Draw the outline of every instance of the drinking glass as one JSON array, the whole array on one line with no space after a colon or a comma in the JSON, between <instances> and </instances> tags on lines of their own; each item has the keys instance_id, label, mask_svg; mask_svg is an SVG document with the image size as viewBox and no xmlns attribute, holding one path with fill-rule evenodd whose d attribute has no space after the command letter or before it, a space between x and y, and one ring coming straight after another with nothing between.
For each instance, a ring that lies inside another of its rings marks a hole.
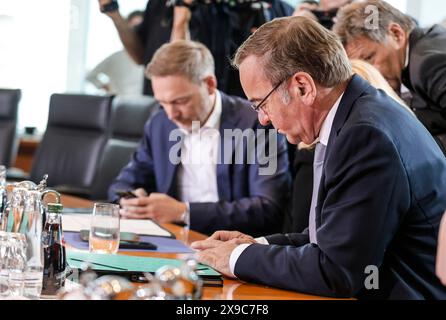
<instances>
[{"instance_id":1,"label":"drinking glass","mask_svg":"<svg viewBox=\"0 0 446 320\"><path fill-rule=\"evenodd\" d=\"M22 297L24 292L24 274L26 267L26 240L23 234L0 232L0 297Z\"/></svg>"},{"instance_id":2,"label":"drinking glass","mask_svg":"<svg viewBox=\"0 0 446 320\"><path fill-rule=\"evenodd\" d=\"M116 254L119 248L120 232L120 224L119 205L106 203L95 203L91 219L91 225L89 239L89 250L93 253L99 253Z\"/></svg>"}]
</instances>

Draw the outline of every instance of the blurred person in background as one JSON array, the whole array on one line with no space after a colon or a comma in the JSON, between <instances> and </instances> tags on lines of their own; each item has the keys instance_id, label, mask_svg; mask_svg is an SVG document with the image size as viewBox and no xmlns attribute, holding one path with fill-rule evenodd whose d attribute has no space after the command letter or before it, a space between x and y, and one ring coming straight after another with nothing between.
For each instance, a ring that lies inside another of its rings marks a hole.
<instances>
[{"instance_id":1,"label":"blurred person in background","mask_svg":"<svg viewBox=\"0 0 446 320\"><path fill-rule=\"evenodd\" d=\"M293 14L295 16L304 16L312 19L318 22L328 29L332 29L335 19L337 13L340 8L352 2L352 0L320 0L319 2L310 0L308 1L302 1L300 5L296 9Z\"/></svg>"},{"instance_id":2,"label":"blurred person in background","mask_svg":"<svg viewBox=\"0 0 446 320\"><path fill-rule=\"evenodd\" d=\"M410 106L420 120L434 137L446 155L446 29L438 24L426 29L418 28L413 19L384 1L378 0L369 0L367 1L355 2L344 7L339 11L334 29L343 43L350 58L364 60L375 66L398 94L402 94L402 88L406 87L412 96ZM367 6L374 6L378 15L374 16L373 12L367 11Z\"/></svg>"},{"instance_id":3,"label":"blurred person in background","mask_svg":"<svg viewBox=\"0 0 446 320\"><path fill-rule=\"evenodd\" d=\"M122 95L139 95L142 93L143 85L143 81L144 67L136 64L131 58L124 48L119 51L114 53L106 58L101 62L92 70L88 73L86 79L98 89L104 90L107 94ZM143 11L134 11L127 16L126 21L129 28L134 29L143 22Z\"/></svg>"},{"instance_id":4,"label":"blurred person in background","mask_svg":"<svg viewBox=\"0 0 446 320\"><path fill-rule=\"evenodd\" d=\"M230 67L230 59L239 45L251 34L251 30L274 18L293 14L293 8L282 1L276 0L269 0L266 8L258 1L235 1L230 4L213 2L206 3L202 1L184 0L169 1L163 0L152 0L147 3L142 24L135 31L127 26L119 11L119 6L115 5L110 6L112 0L98 0L102 12L106 13L112 20L119 34L120 38L129 54L137 64L146 65L151 59L155 51L163 44L176 39L188 39L187 33L190 28L190 39L199 41L209 48L214 57L216 74L218 81L218 88L226 93L245 97L239 81L238 72ZM154 95L149 80L145 79L144 94Z\"/></svg>"}]
</instances>

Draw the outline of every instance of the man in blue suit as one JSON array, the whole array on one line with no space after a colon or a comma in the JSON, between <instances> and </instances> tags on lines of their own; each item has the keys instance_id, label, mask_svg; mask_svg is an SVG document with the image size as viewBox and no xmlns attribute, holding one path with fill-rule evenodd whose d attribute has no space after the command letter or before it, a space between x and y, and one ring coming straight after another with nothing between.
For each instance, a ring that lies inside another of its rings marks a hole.
<instances>
[{"instance_id":1,"label":"man in blue suit","mask_svg":"<svg viewBox=\"0 0 446 320\"><path fill-rule=\"evenodd\" d=\"M375 299L446 299L446 291L435 274L435 260L440 220L446 207L446 161L438 145L422 124L383 92L374 88L362 78L353 74L345 51L336 35L306 17L281 18L264 25L240 47L235 58L235 63L239 68L243 87L247 95L257 106L261 124L271 123L293 143L315 144L314 181L308 229L303 234L280 234L256 239L238 232L218 232L206 241L194 243L193 247L202 250L198 255L199 261L209 264L229 276L295 291L334 297L351 297Z\"/></svg>"},{"instance_id":2,"label":"man in blue suit","mask_svg":"<svg viewBox=\"0 0 446 320\"><path fill-rule=\"evenodd\" d=\"M204 45L194 42L181 40L164 45L157 51L147 69L147 75L151 78L155 97L164 108L145 125L145 133L141 143L130 162L121 172L109 189L109 196L112 201L119 201L122 207L121 214L123 218L150 218L160 222L184 223L190 225L191 229L208 234L223 228L239 229L255 234L280 231L283 214L282 210L289 191L289 179L286 140L278 136L275 130L261 127L258 123L256 114L250 107L250 103L244 99L229 96L217 90L212 55ZM122 198L118 200L117 190L133 190L137 197L130 199Z\"/></svg>"}]
</instances>

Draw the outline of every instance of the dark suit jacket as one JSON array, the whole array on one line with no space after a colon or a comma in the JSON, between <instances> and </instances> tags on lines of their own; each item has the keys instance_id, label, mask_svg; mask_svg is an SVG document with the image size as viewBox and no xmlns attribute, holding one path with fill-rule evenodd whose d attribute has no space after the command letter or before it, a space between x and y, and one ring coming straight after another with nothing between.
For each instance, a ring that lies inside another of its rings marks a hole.
<instances>
[{"instance_id":1,"label":"dark suit jacket","mask_svg":"<svg viewBox=\"0 0 446 320\"><path fill-rule=\"evenodd\" d=\"M411 106L420 120L437 139L442 141L441 146L446 154L446 29L439 25L434 25L433 27L426 29L417 28L412 31L409 38L409 66L403 71L402 78L403 84L410 90L413 96Z\"/></svg>"},{"instance_id":2,"label":"dark suit jacket","mask_svg":"<svg viewBox=\"0 0 446 320\"><path fill-rule=\"evenodd\" d=\"M282 210L288 196L290 180L288 168L287 150L284 137L273 132L273 136L277 138L277 170L275 175L259 175L259 163L248 164L246 143L238 143L238 147L243 153L243 164L236 164L235 153L235 144L231 143L231 138L227 139L232 147L231 154L225 154L222 146L221 164L217 164L217 179L219 198L219 203L190 203L191 229L208 234L220 229L231 230L236 230L240 229L258 235L267 232L280 232L283 215ZM113 190L143 188L150 192L158 192L167 194L177 198L176 177L178 165L169 162L169 152L174 145L178 145L178 141L169 141L169 133L178 127L168 119L165 111L162 110L145 125L145 132L142 142L129 163L121 172L109 189L109 198L114 201L117 197ZM258 123L257 114L249 107L250 103L243 99L222 94L222 112L220 124L221 146L225 144L224 129L263 129ZM270 143L268 136L269 128L264 141L257 141L259 148L263 148ZM231 164L227 163L232 159Z\"/></svg>"},{"instance_id":3,"label":"dark suit jacket","mask_svg":"<svg viewBox=\"0 0 446 320\"><path fill-rule=\"evenodd\" d=\"M309 244L307 234L276 235L267 238L272 245L268 246L257 244L249 246L241 255L235 266L235 274L241 279L296 291L325 296L388 299L401 299L446 298L446 290L435 276L435 261L439 223L446 206L446 160L438 146L423 125L396 102L361 78L355 75L349 84L336 114L327 147L316 212L316 221L318 245ZM364 272L369 264L379 268L379 290L365 290L365 281L368 275Z\"/></svg>"}]
</instances>

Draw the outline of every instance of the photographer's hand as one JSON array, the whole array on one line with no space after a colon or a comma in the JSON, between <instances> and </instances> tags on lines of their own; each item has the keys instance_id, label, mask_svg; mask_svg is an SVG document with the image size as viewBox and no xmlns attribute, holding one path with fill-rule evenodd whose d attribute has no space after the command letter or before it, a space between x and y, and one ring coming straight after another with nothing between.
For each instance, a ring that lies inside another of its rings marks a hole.
<instances>
[{"instance_id":1,"label":"photographer's hand","mask_svg":"<svg viewBox=\"0 0 446 320\"><path fill-rule=\"evenodd\" d=\"M181 0L184 5L177 5L174 7L174 11L173 26L171 36L171 41L180 40L190 40L189 23L191 19L192 14L190 6L193 4L194 0Z\"/></svg>"}]
</instances>

